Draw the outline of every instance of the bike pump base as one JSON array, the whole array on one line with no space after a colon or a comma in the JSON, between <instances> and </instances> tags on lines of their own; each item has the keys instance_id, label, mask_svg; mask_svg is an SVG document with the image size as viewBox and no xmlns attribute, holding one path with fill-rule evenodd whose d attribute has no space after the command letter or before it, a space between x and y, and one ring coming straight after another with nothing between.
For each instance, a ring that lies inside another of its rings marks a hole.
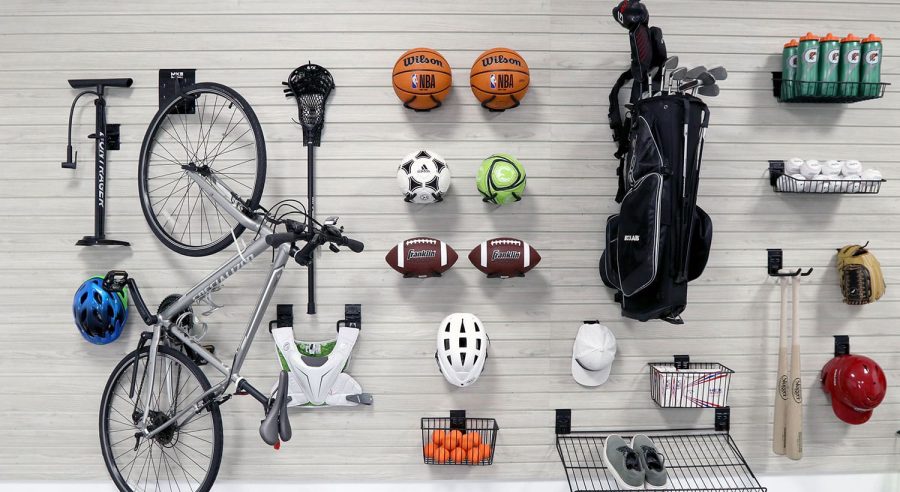
<instances>
[{"instance_id":1,"label":"bike pump base","mask_svg":"<svg viewBox=\"0 0 900 492\"><path fill-rule=\"evenodd\" d=\"M115 246L124 246L129 247L130 243L126 241L108 239L101 237L89 236L85 236L81 239L74 243L78 246L96 246L100 245Z\"/></svg>"}]
</instances>

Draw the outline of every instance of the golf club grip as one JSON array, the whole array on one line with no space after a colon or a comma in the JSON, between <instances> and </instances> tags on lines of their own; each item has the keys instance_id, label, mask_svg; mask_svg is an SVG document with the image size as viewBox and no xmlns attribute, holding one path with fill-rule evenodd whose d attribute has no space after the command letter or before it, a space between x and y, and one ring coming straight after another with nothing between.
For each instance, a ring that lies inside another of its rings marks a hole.
<instances>
[{"instance_id":1,"label":"golf club grip","mask_svg":"<svg viewBox=\"0 0 900 492\"><path fill-rule=\"evenodd\" d=\"M773 443L773 453L780 455L784 455L786 451L786 416L788 393L788 370L787 351L788 353L786 328L787 320L787 279L782 276L779 280L781 297L780 298L779 343L778 364L774 404Z\"/></svg>"},{"instance_id":2,"label":"golf club grip","mask_svg":"<svg viewBox=\"0 0 900 492\"><path fill-rule=\"evenodd\" d=\"M790 382L786 424L786 454L790 459L797 460L802 458L803 451L802 446L802 394L800 338L799 327L800 322L799 315L799 299L800 277L796 276L792 278L792 326L791 349Z\"/></svg>"}]
</instances>

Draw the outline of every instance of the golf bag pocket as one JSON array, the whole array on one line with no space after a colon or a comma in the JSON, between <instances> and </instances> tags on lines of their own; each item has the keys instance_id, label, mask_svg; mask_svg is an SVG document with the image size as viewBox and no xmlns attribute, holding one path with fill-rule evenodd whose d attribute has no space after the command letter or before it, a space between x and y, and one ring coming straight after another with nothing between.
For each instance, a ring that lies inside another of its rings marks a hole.
<instances>
[{"instance_id":1,"label":"golf bag pocket","mask_svg":"<svg viewBox=\"0 0 900 492\"><path fill-rule=\"evenodd\" d=\"M701 276L706 266L709 258L711 246L713 231L712 221L708 214L699 206L695 208L694 221L690 243L688 270L688 280L693 281Z\"/></svg>"},{"instance_id":2,"label":"golf bag pocket","mask_svg":"<svg viewBox=\"0 0 900 492\"><path fill-rule=\"evenodd\" d=\"M607 219L605 241L605 250L601 256L600 265L600 271L601 279L606 286L614 289L621 290L619 284L619 276L617 260L618 230L619 214L614 214Z\"/></svg>"},{"instance_id":3,"label":"golf bag pocket","mask_svg":"<svg viewBox=\"0 0 900 492\"><path fill-rule=\"evenodd\" d=\"M664 168L664 160L656 137L648 119L642 115L635 120L635 127L632 131L631 153L627 176L627 187L631 187L639 180L648 174L662 172Z\"/></svg>"},{"instance_id":4,"label":"golf bag pocket","mask_svg":"<svg viewBox=\"0 0 900 492\"><path fill-rule=\"evenodd\" d=\"M618 219L617 248L618 283L624 296L631 296L641 291L653 283L656 278L660 256L661 245L663 178L660 173L651 173L640 179L624 197Z\"/></svg>"}]
</instances>

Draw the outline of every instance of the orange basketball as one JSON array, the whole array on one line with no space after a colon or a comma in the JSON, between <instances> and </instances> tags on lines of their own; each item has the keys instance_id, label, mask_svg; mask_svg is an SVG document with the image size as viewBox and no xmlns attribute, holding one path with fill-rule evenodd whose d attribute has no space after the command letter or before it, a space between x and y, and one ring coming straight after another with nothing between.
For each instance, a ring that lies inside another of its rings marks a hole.
<instances>
[{"instance_id":1,"label":"orange basketball","mask_svg":"<svg viewBox=\"0 0 900 492\"><path fill-rule=\"evenodd\" d=\"M435 430L432 434L432 440L435 445L440 446L443 444L445 437L445 431L443 430Z\"/></svg>"},{"instance_id":2,"label":"orange basketball","mask_svg":"<svg viewBox=\"0 0 900 492\"><path fill-rule=\"evenodd\" d=\"M437 449L443 449L432 443L428 443L424 448L424 454L426 458L433 458Z\"/></svg>"},{"instance_id":3,"label":"orange basketball","mask_svg":"<svg viewBox=\"0 0 900 492\"><path fill-rule=\"evenodd\" d=\"M482 458L480 447L474 447L467 452L467 457L469 464L476 464L480 462Z\"/></svg>"},{"instance_id":4,"label":"orange basketball","mask_svg":"<svg viewBox=\"0 0 900 492\"><path fill-rule=\"evenodd\" d=\"M449 460L450 456L450 452L443 448L436 448L434 455L434 463L445 463Z\"/></svg>"},{"instance_id":5,"label":"orange basketball","mask_svg":"<svg viewBox=\"0 0 900 492\"><path fill-rule=\"evenodd\" d=\"M496 48L483 52L476 60L471 69L470 80L471 88L477 99L487 108L496 111L503 111L517 106L527 92L530 80L529 69L524 59L515 51L505 48Z\"/></svg>"},{"instance_id":6,"label":"orange basketball","mask_svg":"<svg viewBox=\"0 0 900 492\"><path fill-rule=\"evenodd\" d=\"M406 107L419 111L427 111L438 107L450 91L452 79L450 65L440 53L428 48L416 48L406 52L398 59L393 68L392 80L394 91Z\"/></svg>"},{"instance_id":7,"label":"orange basketball","mask_svg":"<svg viewBox=\"0 0 900 492\"><path fill-rule=\"evenodd\" d=\"M450 452L450 458L453 462L457 463L461 463L465 462L467 454L462 448L457 448Z\"/></svg>"},{"instance_id":8,"label":"orange basketball","mask_svg":"<svg viewBox=\"0 0 900 492\"><path fill-rule=\"evenodd\" d=\"M451 451L457 448L462 438L462 433L457 430L453 430L446 434L443 444L443 446L446 450Z\"/></svg>"},{"instance_id":9,"label":"orange basketball","mask_svg":"<svg viewBox=\"0 0 900 492\"><path fill-rule=\"evenodd\" d=\"M460 443L460 447L467 451L473 448L478 448L482 443L482 439L479 433L474 431L463 435L462 439Z\"/></svg>"}]
</instances>

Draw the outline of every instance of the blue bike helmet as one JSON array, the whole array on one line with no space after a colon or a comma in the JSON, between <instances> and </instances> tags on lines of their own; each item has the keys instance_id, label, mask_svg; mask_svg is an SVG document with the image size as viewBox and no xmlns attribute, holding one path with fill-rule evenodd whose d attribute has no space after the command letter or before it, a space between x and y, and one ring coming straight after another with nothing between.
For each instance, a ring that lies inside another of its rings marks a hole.
<instances>
[{"instance_id":1,"label":"blue bike helmet","mask_svg":"<svg viewBox=\"0 0 900 492\"><path fill-rule=\"evenodd\" d=\"M103 277L95 276L84 282L76 292L73 303L73 312L75 323L83 337L91 343L100 345L107 344L117 339L121 334L126 322L128 309L127 288L121 293L109 292L103 288Z\"/></svg>"}]
</instances>

